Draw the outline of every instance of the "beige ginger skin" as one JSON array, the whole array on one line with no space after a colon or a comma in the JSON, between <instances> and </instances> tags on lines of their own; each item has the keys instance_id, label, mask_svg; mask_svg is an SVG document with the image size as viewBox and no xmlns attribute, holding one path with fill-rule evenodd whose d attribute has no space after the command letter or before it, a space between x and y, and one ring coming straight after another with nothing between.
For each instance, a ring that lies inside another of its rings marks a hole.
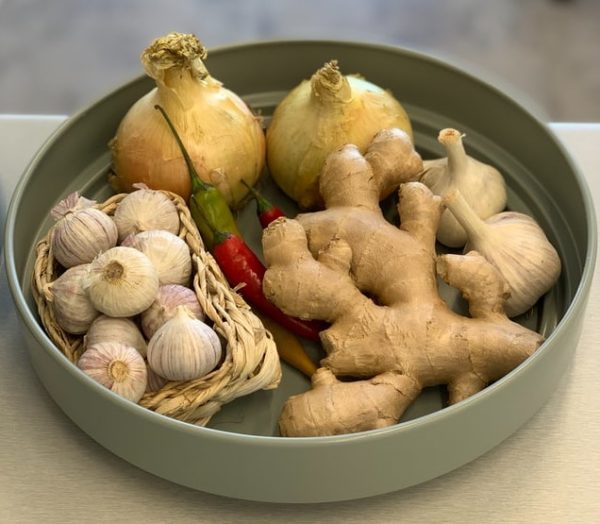
<instances>
[{"instance_id":1,"label":"beige ginger skin","mask_svg":"<svg viewBox=\"0 0 600 524\"><path fill-rule=\"evenodd\" d=\"M465 399L511 371L535 351L544 337L509 320L503 308L509 289L497 270L479 254L435 256L435 238L443 206L441 200L420 182L414 182L423 166L407 135L398 129L382 131L374 140L364 156L350 144L329 155L320 178L320 191L327 209L299 215L296 219L278 219L264 231L263 248L268 268L263 282L266 296L288 314L308 319L321 319L332 323L320 336L327 356L313 377L311 390L288 398L280 418L280 433L285 436L320 436L364 431L394 424L425 387L447 385L450 404ZM454 313L438 295L437 274L462 292L469 305L471 319ZM379 204L380 197L399 185L400 228L384 220ZM360 380L342 381L335 377L356 377Z\"/></svg>"}]
</instances>

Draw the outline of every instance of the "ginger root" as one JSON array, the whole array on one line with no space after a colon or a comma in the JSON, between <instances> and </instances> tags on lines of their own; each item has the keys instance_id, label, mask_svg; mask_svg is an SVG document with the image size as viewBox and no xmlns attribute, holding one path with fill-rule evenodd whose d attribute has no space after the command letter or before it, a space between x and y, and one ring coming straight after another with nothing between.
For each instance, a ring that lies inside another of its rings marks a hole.
<instances>
[{"instance_id":1,"label":"ginger root","mask_svg":"<svg viewBox=\"0 0 600 524\"><path fill-rule=\"evenodd\" d=\"M537 349L544 337L508 319L503 308L509 289L498 271L478 253L436 256L435 239L442 208L441 200L420 182L413 182L420 170L419 158L406 134L398 130L386 130L376 137L364 156L350 144L329 155L320 177L320 191L327 209L299 215L296 219L281 218L271 224L263 233L263 249L268 268L262 285L268 298L290 316L328 321L332 325L320 334L327 357L321 361L321 367L313 376L313 390L288 398L280 418L280 433L284 436L321 436L369 430L397 423L405 409L417 398L424 387L447 385L450 404L463 400L514 369ZM469 305L470 317L459 316L439 297L436 274L461 291ZM400 228L386 221L379 206L380 198L393 187L399 187Z\"/></svg>"}]
</instances>

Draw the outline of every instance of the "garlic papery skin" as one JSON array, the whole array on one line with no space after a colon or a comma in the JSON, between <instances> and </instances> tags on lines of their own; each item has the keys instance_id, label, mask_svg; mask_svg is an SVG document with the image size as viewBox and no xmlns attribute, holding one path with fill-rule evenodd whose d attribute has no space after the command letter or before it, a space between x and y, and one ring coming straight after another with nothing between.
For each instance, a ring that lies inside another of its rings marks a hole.
<instances>
[{"instance_id":1,"label":"garlic papery skin","mask_svg":"<svg viewBox=\"0 0 600 524\"><path fill-rule=\"evenodd\" d=\"M179 233L180 223L178 211L172 200L162 192L149 189L143 185L136 185L137 189L123 199L115 211L113 219L118 230L118 238L121 243L129 235L151 230L163 230L175 234Z\"/></svg>"},{"instance_id":2,"label":"garlic papery skin","mask_svg":"<svg viewBox=\"0 0 600 524\"><path fill-rule=\"evenodd\" d=\"M406 111L390 92L358 76L342 74L335 60L324 65L308 80L304 80L280 102L267 129L267 162L270 174L279 187L304 209L314 208L321 204L318 185L318 178L325 160L330 153L347 144L355 144L362 154L375 135L384 128L398 128L406 132L412 140L412 127Z\"/></svg>"},{"instance_id":3,"label":"garlic papery skin","mask_svg":"<svg viewBox=\"0 0 600 524\"><path fill-rule=\"evenodd\" d=\"M192 317L200 320L204 320L205 316L194 291L181 285L164 285L159 288L156 298L150 307L141 313L141 324L143 333L147 339L151 339L155 332L167 321L174 317L179 306L184 306Z\"/></svg>"},{"instance_id":4,"label":"garlic papery skin","mask_svg":"<svg viewBox=\"0 0 600 524\"><path fill-rule=\"evenodd\" d=\"M479 218L485 219L503 210L506 206L507 198L505 181L501 173L494 167L479 161L466 154L462 139L464 135L455 129L448 128L440 131L438 140L446 149L447 157L434 160L423 161L424 167L420 181L429 187L434 194L442 196L454 189L458 189ZM458 248L463 247L467 240L467 235L464 229L450 211L446 209L442 214L438 228L437 237L439 242L449 247Z\"/></svg>"},{"instance_id":5,"label":"garlic papery skin","mask_svg":"<svg viewBox=\"0 0 600 524\"><path fill-rule=\"evenodd\" d=\"M146 392L155 392L160 390L168 381L168 380L154 372L151 367L147 364L147 381Z\"/></svg>"},{"instance_id":6,"label":"garlic papery skin","mask_svg":"<svg viewBox=\"0 0 600 524\"><path fill-rule=\"evenodd\" d=\"M145 361L135 348L116 342L101 342L88 347L79 360L77 365L83 372L102 385L121 396L136 403L140 400L146 390L147 382L147 371Z\"/></svg>"},{"instance_id":7,"label":"garlic papery skin","mask_svg":"<svg viewBox=\"0 0 600 524\"><path fill-rule=\"evenodd\" d=\"M52 248L54 257L63 267L67 268L91 262L98 254L117 245L117 228L111 217L92 206L95 202L81 197L76 192L69 195L52 209L51 214L57 221L53 228L52 237Z\"/></svg>"},{"instance_id":8,"label":"garlic papery skin","mask_svg":"<svg viewBox=\"0 0 600 524\"><path fill-rule=\"evenodd\" d=\"M100 313L94 306L83 287L84 279L88 271L89 263L69 268L48 286L44 291L46 298L52 305L56 321L61 328L68 333L78 335L86 332L94 320Z\"/></svg>"},{"instance_id":9,"label":"garlic papery skin","mask_svg":"<svg viewBox=\"0 0 600 524\"><path fill-rule=\"evenodd\" d=\"M217 335L211 328L201 321L191 316L185 307L179 306L177 310L175 316L158 329L149 342L148 349L148 362L151 368L159 375L169 380L184 381L203 377L215 368L221 359L222 349L220 341Z\"/></svg>"},{"instance_id":10,"label":"garlic papery skin","mask_svg":"<svg viewBox=\"0 0 600 524\"><path fill-rule=\"evenodd\" d=\"M108 316L115 317L131 317L140 313L149 307L154 300L159 287L158 274L148 257L134 248L118 246L113 248L98 256L89 266L88 271L84 279L84 286L91 301L98 310Z\"/></svg>"},{"instance_id":11,"label":"garlic papery skin","mask_svg":"<svg viewBox=\"0 0 600 524\"><path fill-rule=\"evenodd\" d=\"M93 321L84 337L84 347L87 348L101 342L120 342L128 346L133 347L144 357L147 355L147 344L140 330L134 322L128 318L123 318L111 317L104 315L100 315Z\"/></svg>"},{"instance_id":12,"label":"garlic papery skin","mask_svg":"<svg viewBox=\"0 0 600 524\"><path fill-rule=\"evenodd\" d=\"M446 204L467 232L468 241L465 247L465 253L475 249L499 270L510 288L510 295L505 304L505 312L510 318L526 312L556 283L561 271L561 263L559 255L547 238L544 232L534 219L522 213L507 211L496 214L484 221L478 217L458 191L454 190L444 198Z\"/></svg>"},{"instance_id":13,"label":"garlic papery skin","mask_svg":"<svg viewBox=\"0 0 600 524\"><path fill-rule=\"evenodd\" d=\"M190 249L184 240L170 232L161 230L150 230L125 239L127 246L137 249L148 257L158 272L159 285L176 284L184 286L189 284L192 271L192 263Z\"/></svg>"},{"instance_id":14,"label":"garlic papery skin","mask_svg":"<svg viewBox=\"0 0 600 524\"><path fill-rule=\"evenodd\" d=\"M119 191L130 191L133 183L142 182L154 189L170 190L188 200L191 192L191 180L179 148L163 118L153 107L159 104L168 113L188 150L200 177L206 182L215 184L231 206L239 204L248 191L241 181L253 186L264 168L265 140L260 119L256 117L242 99L211 76L203 64L208 52L193 34L171 33L153 41L140 57L146 74L156 82L156 87L133 104L121 122L111 146L114 174L109 183ZM222 177L212 177L216 173L222 173Z\"/></svg>"}]
</instances>

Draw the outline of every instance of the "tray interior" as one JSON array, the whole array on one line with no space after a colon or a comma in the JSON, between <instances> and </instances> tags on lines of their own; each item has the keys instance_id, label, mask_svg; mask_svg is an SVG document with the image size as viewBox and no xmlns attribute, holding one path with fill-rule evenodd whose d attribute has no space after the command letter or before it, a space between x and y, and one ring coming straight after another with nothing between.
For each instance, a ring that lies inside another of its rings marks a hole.
<instances>
[{"instance_id":1,"label":"tray interior","mask_svg":"<svg viewBox=\"0 0 600 524\"><path fill-rule=\"evenodd\" d=\"M454 126L467 134L465 143L468 153L481 160L495 165L506 177L508 188L508 208L535 216L560 251L565 241L555 242L560 236L552 228L547 210L539 205L534 193L540 189L535 177L517 159L497 147L484 136L453 121L430 113L420 108L405 104L413 123L417 149L424 159L443 156L443 151L436 138L440 128ZM309 380L293 368L282 363L284 372L281 386L273 391L260 391L249 396L237 399L224 407L210 422L209 427L230 432L274 436L278 435L277 422L283 404L289 396L307 390L310 386ZM105 181L110 167L110 156L107 148L99 147L97 155L78 169L61 191L61 197L77 190L88 198L103 201L113 193ZM556 326L568 304L567 297L571 295L568 278L564 274L557 285L529 312L515 320L548 336ZM443 409L446 404L445 388L427 388L403 415L403 422ZM238 221L246 239L256 253L261 254L261 229L255 215L254 203L250 201L239 213ZM277 104L285 95L285 91L271 91L245 96L246 102L263 117L263 126L268 126L270 116ZM266 168L260 182L260 189L270 199L283 208L287 215L293 217L299 208L273 183ZM465 303L457 292L440 281L440 292L446 301L457 311L466 313ZM22 287L32 312L35 310L29 288L27 275L31 274L35 252L30 248ZM384 211L391 221L395 221L395 195L381 203ZM306 342L307 350L316 362L325 355L318 344ZM44 235L52 224L46 213L37 228L36 241ZM440 252L448 252L443 246L438 246ZM44 206L48 209L53 203L47 201Z\"/></svg>"}]
</instances>

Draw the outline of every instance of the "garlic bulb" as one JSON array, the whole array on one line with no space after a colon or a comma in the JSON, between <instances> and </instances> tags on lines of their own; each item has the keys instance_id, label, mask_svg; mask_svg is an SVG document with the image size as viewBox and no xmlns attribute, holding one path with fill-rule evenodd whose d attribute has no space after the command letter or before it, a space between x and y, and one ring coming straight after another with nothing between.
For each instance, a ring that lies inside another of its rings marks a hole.
<instances>
[{"instance_id":1,"label":"garlic bulb","mask_svg":"<svg viewBox=\"0 0 600 524\"><path fill-rule=\"evenodd\" d=\"M445 197L446 204L467 232L468 241L465 247L465 253L471 250L477 251L496 267L509 285L510 295L505 304L505 311L510 318L528 311L556 282L561 272L561 261L555 249L549 241L543 231L533 218L521 213L508 211L494 215L485 221L479 218L459 192L454 190Z\"/></svg>"},{"instance_id":2,"label":"garlic bulb","mask_svg":"<svg viewBox=\"0 0 600 524\"><path fill-rule=\"evenodd\" d=\"M158 273L146 255L133 248L119 246L111 249L100 255L90 264L87 274L84 279L84 286L91 301L98 310L108 316L115 317L131 317L147 309L153 302L159 287L158 280Z\"/></svg>"},{"instance_id":3,"label":"garlic bulb","mask_svg":"<svg viewBox=\"0 0 600 524\"><path fill-rule=\"evenodd\" d=\"M184 240L170 232L159 230L152 230L139 233L131 238L127 237L127 246L137 249L146 255L157 270L160 285L174 284L185 285L189 284L192 270L192 263L190 249Z\"/></svg>"},{"instance_id":4,"label":"garlic bulb","mask_svg":"<svg viewBox=\"0 0 600 524\"><path fill-rule=\"evenodd\" d=\"M68 269L48 286L44 292L47 299L52 305L56 321L63 330L72 334L82 334L86 332L94 320L100 313L91 302L83 286L83 280L89 268L89 264L83 264Z\"/></svg>"},{"instance_id":5,"label":"garlic bulb","mask_svg":"<svg viewBox=\"0 0 600 524\"><path fill-rule=\"evenodd\" d=\"M141 58L146 74L156 81L156 88L137 101L129 110L121 122L111 146L115 176L110 178L111 185L119 191L129 191L135 182L142 182L154 189L164 189L180 194L187 202L191 191L191 180L177 144L160 113L153 109L156 104L162 106L170 116L180 133L201 178L217 187L231 205L237 205L248 192L242 181L254 186L264 166L265 140L260 121L237 95L226 88L209 74L203 62L207 55L206 50L196 37L190 34L171 33L154 41L143 53Z\"/></svg>"},{"instance_id":6,"label":"garlic bulb","mask_svg":"<svg viewBox=\"0 0 600 524\"><path fill-rule=\"evenodd\" d=\"M463 135L457 130L449 128L440 131L438 140L446 149L447 157L439 159L424 161L424 170L420 181L429 187L434 194L442 196L454 189L459 190L474 212L481 218L485 219L503 210L506 206L507 199L505 182L500 172L492 166L483 163L467 155L462 141ZM437 236L438 241L449 247L463 247L467 240L467 233L449 210L444 210L440 220Z\"/></svg>"},{"instance_id":7,"label":"garlic bulb","mask_svg":"<svg viewBox=\"0 0 600 524\"><path fill-rule=\"evenodd\" d=\"M63 267L67 268L91 262L96 255L116 245L117 241L117 229L115 223L108 215L93 207L94 201L82 197L76 192L69 195L51 210L52 217L57 220L53 230L52 239L52 248L54 257Z\"/></svg>"},{"instance_id":8,"label":"garlic bulb","mask_svg":"<svg viewBox=\"0 0 600 524\"><path fill-rule=\"evenodd\" d=\"M163 325L154 335L151 339L148 346L148 362L151 368L159 375L169 380L191 380L203 377L215 368L220 360L222 353L221 343L217 335L211 328L201 321L192 317L185 307L179 306L174 317Z\"/></svg>"},{"instance_id":9,"label":"garlic bulb","mask_svg":"<svg viewBox=\"0 0 600 524\"><path fill-rule=\"evenodd\" d=\"M110 317L105 315L100 315L93 321L84 338L84 346L87 348L101 342L120 342L128 346L135 348L141 355L145 357L147 352L147 344L142 334L136 325L131 319Z\"/></svg>"},{"instance_id":10,"label":"garlic bulb","mask_svg":"<svg viewBox=\"0 0 600 524\"><path fill-rule=\"evenodd\" d=\"M136 403L140 400L146 390L147 380L147 373L145 361L135 348L116 342L102 342L89 347L80 358L77 365L81 370L97 382L121 396Z\"/></svg>"},{"instance_id":11,"label":"garlic bulb","mask_svg":"<svg viewBox=\"0 0 600 524\"><path fill-rule=\"evenodd\" d=\"M344 144L355 144L363 154L376 133L385 128L400 128L412 138L412 129L407 113L391 93L355 75L343 76L335 60L326 64L313 75L310 81L304 80L285 97L277 107L267 131L267 162L271 176L284 192L306 209L314 207L320 203L318 188L318 177L326 157Z\"/></svg>"},{"instance_id":12,"label":"garlic bulb","mask_svg":"<svg viewBox=\"0 0 600 524\"><path fill-rule=\"evenodd\" d=\"M135 184L136 190L123 199L115 211L113 219L118 230L119 241L123 241L128 235L150 230L163 230L174 234L178 234L180 226L179 214L175 205L171 199L162 192L149 189L142 184Z\"/></svg>"},{"instance_id":13,"label":"garlic bulb","mask_svg":"<svg viewBox=\"0 0 600 524\"><path fill-rule=\"evenodd\" d=\"M142 330L147 339L151 339L155 332L167 321L174 317L178 307L183 306L187 309L191 316L199 320L204 320L204 313L199 303L195 292L190 289L180 285L165 285L160 287L155 300L149 308L142 312L141 317L141 322Z\"/></svg>"}]
</instances>

